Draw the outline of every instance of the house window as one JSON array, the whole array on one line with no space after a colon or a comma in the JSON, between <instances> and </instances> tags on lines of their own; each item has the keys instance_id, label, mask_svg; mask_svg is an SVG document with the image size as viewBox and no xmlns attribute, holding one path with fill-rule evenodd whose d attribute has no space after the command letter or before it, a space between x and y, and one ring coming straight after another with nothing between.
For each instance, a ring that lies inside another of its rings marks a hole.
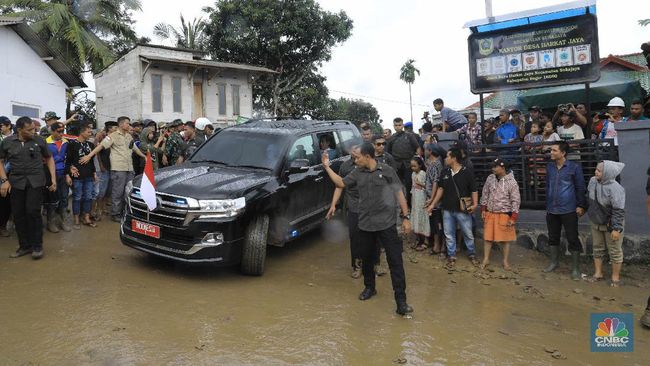
<instances>
[{"instance_id":1,"label":"house window","mask_svg":"<svg viewBox=\"0 0 650 366\"><path fill-rule=\"evenodd\" d=\"M152 82L152 112L162 112L162 75L152 74L151 78Z\"/></svg>"},{"instance_id":2,"label":"house window","mask_svg":"<svg viewBox=\"0 0 650 366\"><path fill-rule=\"evenodd\" d=\"M179 77L173 77L172 80L173 102L173 112L177 113L181 113L182 111L182 105L181 82L181 78Z\"/></svg>"},{"instance_id":3,"label":"house window","mask_svg":"<svg viewBox=\"0 0 650 366\"><path fill-rule=\"evenodd\" d=\"M239 116L240 114L240 86L238 85L232 85L232 92L233 114L235 116Z\"/></svg>"},{"instance_id":4,"label":"house window","mask_svg":"<svg viewBox=\"0 0 650 366\"><path fill-rule=\"evenodd\" d=\"M226 115L226 85L224 84L219 84L218 87L218 111L219 115Z\"/></svg>"},{"instance_id":5,"label":"house window","mask_svg":"<svg viewBox=\"0 0 650 366\"><path fill-rule=\"evenodd\" d=\"M13 104L12 107L12 115L15 116L21 116L19 117L25 116L38 119L40 110L37 108L19 105Z\"/></svg>"}]
</instances>

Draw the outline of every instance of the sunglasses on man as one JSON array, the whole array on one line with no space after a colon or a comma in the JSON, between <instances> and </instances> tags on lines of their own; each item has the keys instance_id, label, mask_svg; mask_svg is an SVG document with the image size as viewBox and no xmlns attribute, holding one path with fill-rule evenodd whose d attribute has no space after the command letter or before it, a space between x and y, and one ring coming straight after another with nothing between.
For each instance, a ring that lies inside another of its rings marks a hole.
<instances>
[{"instance_id":1,"label":"sunglasses on man","mask_svg":"<svg viewBox=\"0 0 650 366\"><path fill-rule=\"evenodd\" d=\"M375 145L378 146L385 146L386 144L386 142L376 142Z\"/></svg>"}]
</instances>

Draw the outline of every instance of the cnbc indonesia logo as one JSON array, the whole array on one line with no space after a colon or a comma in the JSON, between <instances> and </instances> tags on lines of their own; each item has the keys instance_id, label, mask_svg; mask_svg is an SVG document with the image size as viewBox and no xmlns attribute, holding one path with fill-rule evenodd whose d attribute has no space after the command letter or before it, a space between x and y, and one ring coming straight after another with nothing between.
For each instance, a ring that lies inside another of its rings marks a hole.
<instances>
[{"instance_id":1,"label":"cnbc indonesia logo","mask_svg":"<svg viewBox=\"0 0 650 366\"><path fill-rule=\"evenodd\" d=\"M632 325L632 314L592 314L592 351L599 352L631 352L633 349L633 328L628 329L625 323Z\"/></svg>"}]
</instances>

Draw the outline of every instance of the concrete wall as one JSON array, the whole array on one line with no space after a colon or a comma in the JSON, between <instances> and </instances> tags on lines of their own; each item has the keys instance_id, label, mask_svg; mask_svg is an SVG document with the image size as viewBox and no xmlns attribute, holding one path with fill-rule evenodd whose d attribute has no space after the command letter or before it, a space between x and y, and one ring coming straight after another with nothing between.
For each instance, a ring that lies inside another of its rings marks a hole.
<instances>
[{"instance_id":1,"label":"concrete wall","mask_svg":"<svg viewBox=\"0 0 650 366\"><path fill-rule=\"evenodd\" d=\"M251 118L253 112L252 85L249 81L247 72L231 70L224 70L221 74L210 81L210 85L204 82L204 104L206 117L215 123L222 127L233 124L237 118L233 113L232 85L240 85L240 115ZM218 84L226 84L226 115L219 115L218 106Z\"/></svg>"},{"instance_id":2,"label":"concrete wall","mask_svg":"<svg viewBox=\"0 0 650 366\"><path fill-rule=\"evenodd\" d=\"M55 111L59 116L64 117L66 105L65 84L39 56L9 27L0 26L0 46L2 50L0 54L0 114L9 117L14 123L19 116L12 115L12 105L16 104L38 109L39 119L48 111Z\"/></svg>"},{"instance_id":3,"label":"concrete wall","mask_svg":"<svg viewBox=\"0 0 650 366\"><path fill-rule=\"evenodd\" d=\"M116 120L120 116L128 116L134 119L141 114L140 110L142 94L140 88L140 77L139 56L137 52L132 51L120 59L115 62L102 72L94 75L95 82L96 96L97 120L99 128L103 127L105 122L111 120Z\"/></svg>"},{"instance_id":4,"label":"concrete wall","mask_svg":"<svg viewBox=\"0 0 650 366\"><path fill-rule=\"evenodd\" d=\"M621 123L616 125L619 145L619 161L625 163L626 165L621 174L621 184L626 188L626 216L625 231L650 237L650 219L647 215L646 198L647 197L645 189L647 178L646 172L650 166L650 121L641 121L637 122Z\"/></svg>"},{"instance_id":5,"label":"concrete wall","mask_svg":"<svg viewBox=\"0 0 650 366\"><path fill-rule=\"evenodd\" d=\"M139 84L141 90L142 110L140 118L144 119L148 118L157 121L162 121L169 122L175 119L179 118L185 121L192 119L193 97L193 83L189 82L188 72L186 67L179 67L175 70L171 67L151 67L147 72L143 83ZM152 75L162 75L162 112L153 112ZM181 77L181 98L182 112L173 112L173 98L172 77Z\"/></svg>"}]
</instances>

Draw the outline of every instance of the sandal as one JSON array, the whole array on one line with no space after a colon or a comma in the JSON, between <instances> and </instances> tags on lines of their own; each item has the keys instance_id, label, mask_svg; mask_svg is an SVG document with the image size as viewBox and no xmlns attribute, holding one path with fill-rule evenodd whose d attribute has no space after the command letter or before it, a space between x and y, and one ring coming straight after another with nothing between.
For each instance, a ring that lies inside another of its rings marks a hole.
<instances>
[{"instance_id":1,"label":"sandal","mask_svg":"<svg viewBox=\"0 0 650 366\"><path fill-rule=\"evenodd\" d=\"M476 256L470 256L469 259L471 262L473 266L477 266L481 263L474 257Z\"/></svg>"},{"instance_id":2,"label":"sandal","mask_svg":"<svg viewBox=\"0 0 650 366\"><path fill-rule=\"evenodd\" d=\"M416 252L417 251L423 251L427 249L427 246L424 244L420 244L415 247Z\"/></svg>"},{"instance_id":3,"label":"sandal","mask_svg":"<svg viewBox=\"0 0 650 366\"><path fill-rule=\"evenodd\" d=\"M92 221L82 221L83 225L88 226L94 228L98 227L96 226L98 225L94 222Z\"/></svg>"},{"instance_id":4,"label":"sandal","mask_svg":"<svg viewBox=\"0 0 650 366\"><path fill-rule=\"evenodd\" d=\"M616 281L612 281L614 280L610 281L610 287L617 288L621 286L622 284L622 282L620 280Z\"/></svg>"},{"instance_id":5,"label":"sandal","mask_svg":"<svg viewBox=\"0 0 650 366\"><path fill-rule=\"evenodd\" d=\"M81 229L81 225L79 223L75 223L74 225L73 223L73 229L75 230L79 230Z\"/></svg>"},{"instance_id":6,"label":"sandal","mask_svg":"<svg viewBox=\"0 0 650 366\"><path fill-rule=\"evenodd\" d=\"M604 277L600 276L601 277L591 276L585 280L591 283L594 283L599 282L604 280Z\"/></svg>"},{"instance_id":7,"label":"sandal","mask_svg":"<svg viewBox=\"0 0 650 366\"><path fill-rule=\"evenodd\" d=\"M456 262L456 258L452 257L451 257L447 259L446 267L449 269L450 269L454 268Z\"/></svg>"}]
</instances>

